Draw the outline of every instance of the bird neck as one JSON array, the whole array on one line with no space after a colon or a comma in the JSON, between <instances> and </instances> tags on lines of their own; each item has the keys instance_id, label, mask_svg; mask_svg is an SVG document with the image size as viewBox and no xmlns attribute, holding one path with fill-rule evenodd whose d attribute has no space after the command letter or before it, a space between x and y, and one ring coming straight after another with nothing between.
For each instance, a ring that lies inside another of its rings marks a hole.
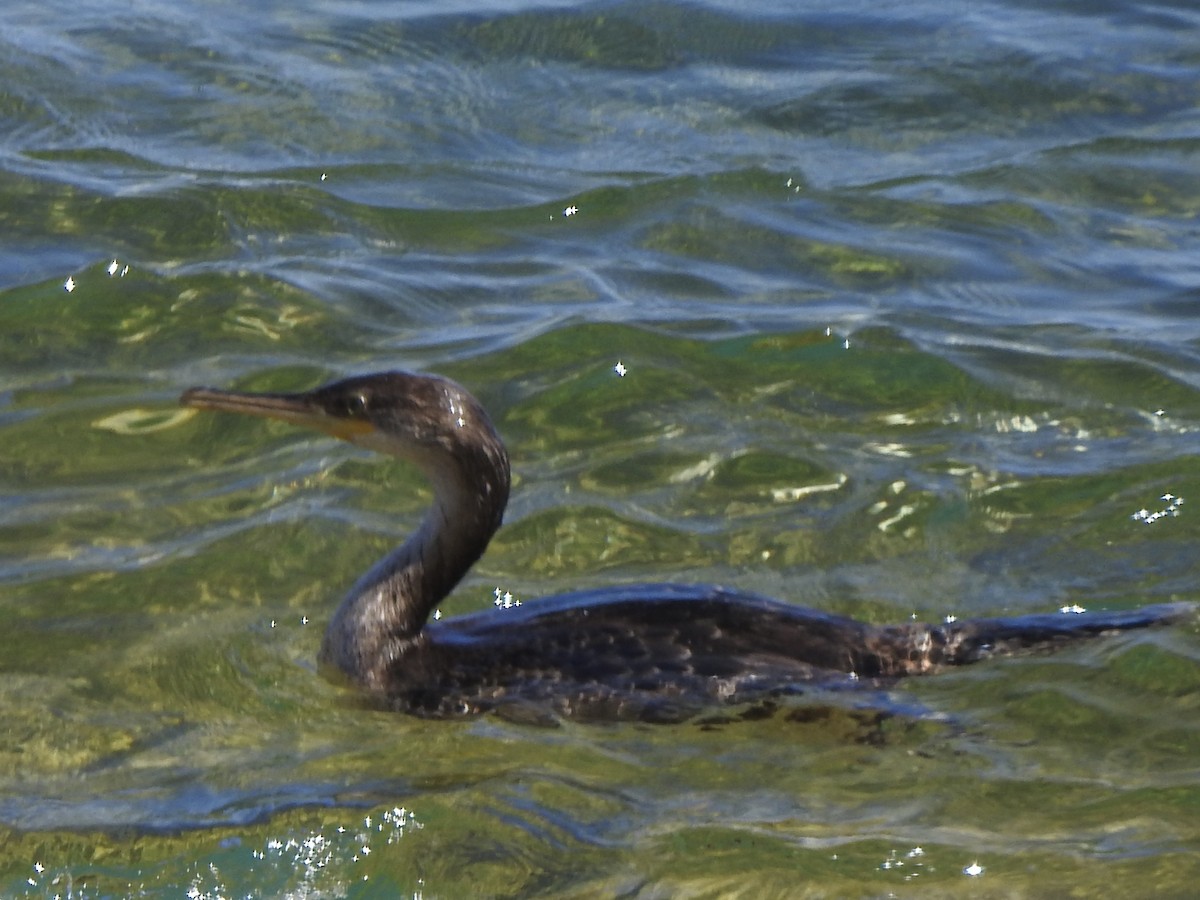
<instances>
[{"instance_id":1,"label":"bird neck","mask_svg":"<svg viewBox=\"0 0 1200 900\"><path fill-rule=\"evenodd\" d=\"M463 479L432 478L436 496L419 529L362 576L341 602L326 631L320 657L321 664L334 667L368 690L383 691L392 665L422 640L422 628L438 603L445 598L484 551L501 520L508 493L507 476L501 484L469 484Z\"/></svg>"}]
</instances>

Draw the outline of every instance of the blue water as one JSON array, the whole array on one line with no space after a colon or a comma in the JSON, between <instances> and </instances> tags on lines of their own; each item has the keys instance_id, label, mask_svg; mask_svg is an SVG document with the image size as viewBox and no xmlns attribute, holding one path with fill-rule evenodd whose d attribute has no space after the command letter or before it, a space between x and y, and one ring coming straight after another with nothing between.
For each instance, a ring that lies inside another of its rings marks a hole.
<instances>
[{"instance_id":1,"label":"blue water","mask_svg":"<svg viewBox=\"0 0 1200 900\"><path fill-rule=\"evenodd\" d=\"M877 622L1197 600L1193 503L1200 501L1199 13L1192 3L559 3L51 3L8 3L0 14L0 611L8 638L0 657L0 894L20 896L629 896L1124 895L1188 896L1199 874L1200 644L1194 624L1105 640L1057 655L998 662L877 692L807 699L769 719L722 726L528 728L505 722L428 723L366 710L314 672L321 627L345 586L417 521L428 492L405 467L281 427L183 414L175 399L190 384L299 389L345 373L400 367L448 373L480 395L508 442L517 481L505 528L444 612L485 608L497 586L526 600L579 587L661 580L721 582Z\"/></svg>"}]
</instances>

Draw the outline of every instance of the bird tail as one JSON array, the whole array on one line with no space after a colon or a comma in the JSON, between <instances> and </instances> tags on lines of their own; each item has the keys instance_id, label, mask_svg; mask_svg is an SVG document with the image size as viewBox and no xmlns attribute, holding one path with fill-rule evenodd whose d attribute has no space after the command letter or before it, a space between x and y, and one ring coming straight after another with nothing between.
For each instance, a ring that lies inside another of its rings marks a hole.
<instances>
[{"instance_id":1,"label":"bird tail","mask_svg":"<svg viewBox=\"0 0 1200 900\"><path fill-rule=\"evenodd\" d=\"M866 635L862 652L850 661L855 671L861 675L883 677L926 674L951 666L971 664L988 658L1026 651L1050 650L1087 638L1195 619L1200 615L1200 604L1182 602L1150 606L1124 611L1073 614L1069 613L1038 614L1007 618L992 618L958 621L940 625L912 624L875 627Z\"/></svg>"},{"instance_id":2,"label":"bird tail","mask_svg":"<svg viewBox=\"0 0 1200 900\"><path fill-rule=\"evenodd\" d=\"M1196 603L1181 602L1146 606L1134 610L1075 614L1068 612L1001 618L979 619L950 623L939 627L945 635L941 664L946 665L970 664L997 655L1007 655L1022 651L1050 650L1081 639L1101 636L1124 631L1174 623L1196 618L1200 608Z\"/></svg>"}]
</instances>

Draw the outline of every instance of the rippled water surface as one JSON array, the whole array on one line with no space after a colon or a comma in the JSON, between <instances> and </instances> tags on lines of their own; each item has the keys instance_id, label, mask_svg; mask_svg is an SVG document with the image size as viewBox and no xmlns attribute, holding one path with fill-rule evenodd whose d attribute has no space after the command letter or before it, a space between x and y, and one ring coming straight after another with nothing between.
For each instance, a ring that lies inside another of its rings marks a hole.
<instances>
[{"instance_id":1,"label":"rippled water surface","mask_svg":"<svg viewBox=\"0 0 1200 900\"><path fill-rule=\"evenodd\" d=\"M0 710L0 895L21 897L534 896L1191 896L1200 869L1200 638L1195 623L1097 641L1059 654L1003 660L870 693L799 697L771 716L721 725L532 727L492 719L432 723L366 709L314 671L322 625L347 584L417 521L429 492L404 465L277 425L177 409L187 385L301 389L342 374L397 367L445 372L479 393L509 443L517 481L505 528L444 611L487 608L496 587L526 601L572 588L644 581L721 582L877 622L1196 600L1200 484L1200 15L1192 2L768 3L121 3L9 2L0 14Z\"/></svg>"}]
</instances>

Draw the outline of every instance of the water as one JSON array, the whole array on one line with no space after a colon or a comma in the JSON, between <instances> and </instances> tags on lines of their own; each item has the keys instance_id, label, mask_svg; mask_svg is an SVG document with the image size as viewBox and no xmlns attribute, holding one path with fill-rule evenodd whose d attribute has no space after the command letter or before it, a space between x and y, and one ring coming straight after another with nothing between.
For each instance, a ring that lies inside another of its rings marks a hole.
<instances>
[{"instance_id":1,"label":"water","mask_svg":"<svg viewBox=\"0 0 1200 900\"><path fill-rule=\"evenodd\" d=\"M505 529L444 611L485 608L497 586L525 600L571 588L647 580L717 581L880 622L1194 599L1200 367L1198 16L1191 3L1105 3L713 4L127 3L9 3L0 17L0 604L7 638L0 659L0 892L7 896L933 896L1190 895L1200 871L1200 641L1195 624L1115 638L1054 655L997 662L867 695L801 698L769 718L721 726L530 728L497 721L431 723L364 710L313 670L322 624L346 584L417 521L429 493L404 466L271 424L181 413L174 402L187 385L300 389L341 374L398 366L445 372L478 391L511 446L517 486Z\"/></svg>"}]
</instances>

